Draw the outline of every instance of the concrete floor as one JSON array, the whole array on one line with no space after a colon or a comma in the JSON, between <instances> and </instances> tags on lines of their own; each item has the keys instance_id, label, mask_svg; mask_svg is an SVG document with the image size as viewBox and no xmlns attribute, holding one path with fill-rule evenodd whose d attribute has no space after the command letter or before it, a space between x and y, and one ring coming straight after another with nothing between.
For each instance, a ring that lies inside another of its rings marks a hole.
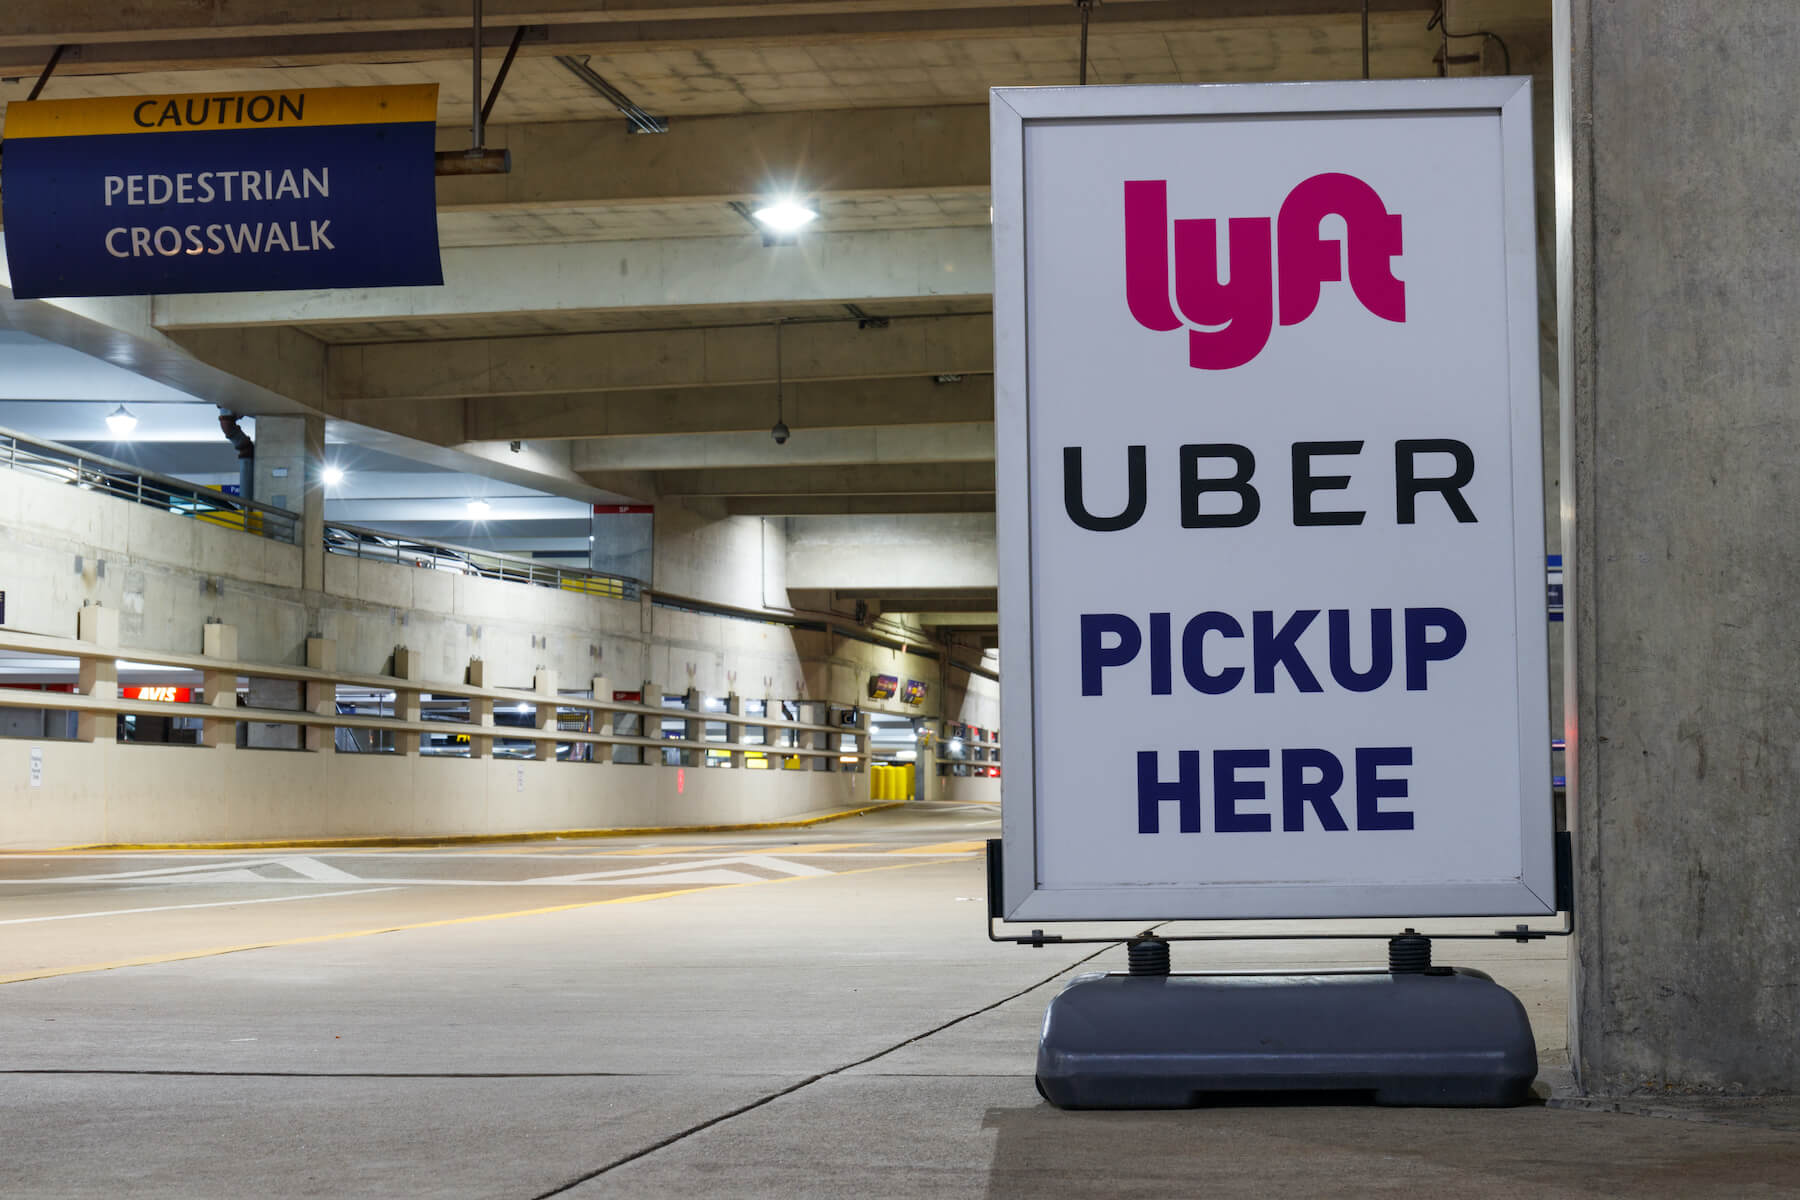
<instances>
[{"instance_id":1,"label":"concrete floor","mask_svg":"<svg viewBox=\"0 0 1800 1200\"><path fill-rule=\"evenodd\" d=\"M945 1196L1389 1195L1435 1186L1469 1196L1800 1196L1800 1133L1534 1106L1506 1111L1249 1106L1162 1113L1062 1113L1041 1103L1031 1085L1036 1028L1048 1000L1093 947L998 947L983 939L980 840L998 831L991 807L914 806L801 831L422 850L0 855L0 1194L36 1197L406 1196L410 1197ZM1551 1079L1563 1064L1562 944L1440 943L1439 957L1485 968L1526 1002ZM1306 942L1177 949L1177 967L1369 964L1380 943ZM1122 966L1122 952L1107 948L1080 970Z\"/></svg>"}]
</instances>

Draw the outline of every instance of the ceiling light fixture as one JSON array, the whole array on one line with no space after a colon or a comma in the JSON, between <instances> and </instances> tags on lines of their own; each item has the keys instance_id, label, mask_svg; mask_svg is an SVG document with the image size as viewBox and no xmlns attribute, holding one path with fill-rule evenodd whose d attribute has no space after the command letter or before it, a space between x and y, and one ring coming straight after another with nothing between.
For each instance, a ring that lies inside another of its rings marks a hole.
<instances>
[{"instance_id":1,"label":"ceiling light fixture","mask_svg":"<svg viewBox=\"0 0 1800 1200\"><path fill-rule=\"evenodd\" d=\"M105 418L105 422L111 432L117 437L122 439L130 437L138 424L138 419L122 404Z\"/></svg>"},{"instance_id":2,"label":"ceiling light fixture","mask_svg":"<svg viewBox=\"0 0 1800 1200\"><path fill-rule=\"evenodd\" d=\"M771 231L780 234L787 234L796 232L817 218L819 214L815 208L789 197L774 201L752 212L754 219Z\"/></svg>"},{"instance_id":3,"label":"ceiling light fixture","mask_svg":"<svg viewBox=\"0 0 1800 1200\"><path fill-rule=\"evenodd\" d=\"M322 471L321 478L325 486L332 487L341 484L345 478L345 472L339 467L332 465L326 465Z\"/></svg>"},{"instance_id":4,"label":"ceiling light fixture","mask_svg":"<svg viewBox=\"0 0 1800 1200\"><path fill-rule=\"evenodd\" d=\"M471 516L479 519L491 511L491 506L487 501L479 499L473 499L467 502L467 511Z\"/></svg>"}]
</instances>

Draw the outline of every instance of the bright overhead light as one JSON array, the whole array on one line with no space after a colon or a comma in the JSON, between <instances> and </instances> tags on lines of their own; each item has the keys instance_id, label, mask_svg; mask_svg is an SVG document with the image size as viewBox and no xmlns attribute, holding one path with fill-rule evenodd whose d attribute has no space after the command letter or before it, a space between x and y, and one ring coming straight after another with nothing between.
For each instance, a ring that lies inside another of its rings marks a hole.
<instances>
[{"instance_id":1,"label":"bright overhead light","mask_svg":"<svg viewBox=\"0 0 1800 1200\"><path fill-rule=\"evenodd\" d=\"M339 467L332 465L324 466L321 474L322 482L329 487L341 484L345 478L345 472Z\"/></svg>"},{"instance_id":2,"label":"bright overhead light","mask_svg":"<svg viewBox=\"0 0 1800 1200\"><path fill-rule=\"evenodd\" d=\"M138 425L138 419L122 404L104 419L109 429L116 437L123 438L129 437Z\"/></svg>"},{"instance_id":3,"label":"bright overhead light","mask_svg":"<svg viewBox=\"0 0 1800 1200\"><path fill-rule=\"evenodd\" d=\"M467 502L467 511L471 516L479 518L486 515L491 510L491 506L487 501L479 499L473 499Z\"/></svg>"},{"instance_id":4,"label":"bright overhead light","mask_svg":"<svg viewBox=\"0 0 1800 1200\"><path fill-rule=\"evenodd\" d=\"M757 221L775 233L791 233L800 229L818 217L817 209L789 198L777 201L756 210L752 214Z\"/></svg>"}]
</instances>

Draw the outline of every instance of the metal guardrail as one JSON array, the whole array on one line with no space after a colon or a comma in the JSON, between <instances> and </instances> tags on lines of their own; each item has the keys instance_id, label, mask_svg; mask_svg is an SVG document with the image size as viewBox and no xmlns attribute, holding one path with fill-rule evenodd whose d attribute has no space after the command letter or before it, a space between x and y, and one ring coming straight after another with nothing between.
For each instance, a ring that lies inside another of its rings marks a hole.
<instances>
[{"instance_id":1,"label":"metal guardrail","mask_svg":"<svg viewBox=\"0 0 1800 1200\"><path fill-rule=\"evenodd\" d=\"M325 526L325 552L368 560L626 600L637 600L644 586L639 580L489 551L406 538L375 529L328 521Z\"/></svg>"},{"instance_id":2,"label":"metal guardrail","mask_svg":"<svg viewBox=\"0 0 1800 1200\"><path fill-rule=\"evenodd\" d=\"M95 642L0 630L0 652L111 662L127 652L135 662L201 672L214 693L203 701L183 702L0 688L0 707L96 714L130 714L192 719L229 728L241 722L420 735L462 735L474 739L639 747L649 750L676 750L855 762L865 769L869 756L867 726L788 720L778 716L719 713L589 697L324 670L293 665L243 662L197 655L103 646ZM478 720L429 720L336 711L336 686L394 691L396 698L424 694L524 707L534 713L532 726L489 723ZM602 729L591 731L556 728L556 711L636 715L646 724L663 719L722 724L738 735L722 742L690 737L674 738ZM326 693L314 709L276 709L239 706L236 681L241 678L283 679L313 685ZM764 742L743 741L744 729L762 729ZM786 746L773 738L776 731L791 731L795 744ZM857 750L847 750L837 743L844 734L857 738ZM646 754L644 764L654 765L662 759Z\"/></svg>"},{"instance_id":3,"label":"metal guardrail","mask_svg":"<svg viewBox=\"0 0 1800 1200\"><path fill-rule=\"evenodd\" d=\"M0 466L209 523L290 544L297 542L300 514L226 494L142 469L138 466L0 428Z\"/></svg>"}]
</instances>

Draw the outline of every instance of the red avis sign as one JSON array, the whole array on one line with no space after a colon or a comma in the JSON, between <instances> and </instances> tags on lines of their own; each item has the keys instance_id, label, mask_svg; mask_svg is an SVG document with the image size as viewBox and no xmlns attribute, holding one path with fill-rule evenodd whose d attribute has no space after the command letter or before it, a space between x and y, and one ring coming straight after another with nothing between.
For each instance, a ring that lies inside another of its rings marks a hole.
<instances>
[{"instance_id":1,"label":"red avis sign","mask_svg":"<svg viewBox=\"0 0 1800 1200\"><path fill-rule=\"evenodd\" d=\"M1189 326L1189 363L1197 369L1229 370L1250 362L1267 346L1278 310L1280 326L1298 325L1316 310L1324 283L1341 281L1346 257L1352 291L1370 314L1397 323L1405 322L1405 285L1392 274L1391 260L1402 252L1402 217L1389 211L1372 186L1349 174L1329 173L1309 177L1290 191L1273 222L1267 217L1231 217L1227 222L1228 262L1222 279L1215 218L1174 220L1171 240L1166 180L1124 182L1126 297L1132 315L1142 326L1162 333ZM1333 214L1344 221L1349 253L1342 254L1339 241L1321 234L1322 221Z\"/></svg>"},{"instance_id":2,"label":"red avis sign","mask_svg":"<svg viewBox=\"0 0 1800 1200\"><path fill-rule=\"evenodd\" d=\"M120 688L121 698L135 700L177 703L189 703L192 699L192 689L188 687L174 686L129 686Z\"/></svg>"}]
</instances>

